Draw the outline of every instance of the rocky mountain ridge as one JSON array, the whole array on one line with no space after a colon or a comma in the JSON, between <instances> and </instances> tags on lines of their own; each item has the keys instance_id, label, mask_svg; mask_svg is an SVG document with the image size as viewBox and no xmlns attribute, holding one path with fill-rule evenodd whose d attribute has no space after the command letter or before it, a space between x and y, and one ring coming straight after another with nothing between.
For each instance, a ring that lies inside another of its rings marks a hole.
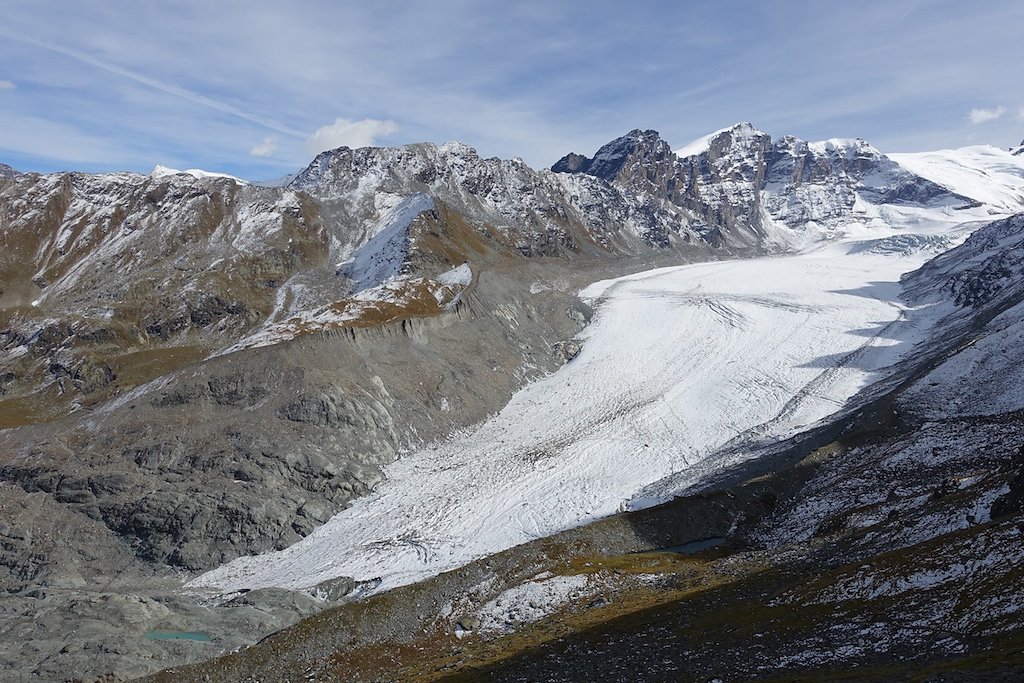
<instances>
[{"instance_id":1,"label":"rocky mountain ridge","mask_svg":"<svg viewBox=\"0 0 1024 683\"><path fill-rule=\"evenodd\" d=\"M740 123L710 135L676 153L655 131L636 130L601 147L592 159L573 153L563 158L552 167L555 172L590 175L655 196L690 213L695 225L704 226L711 241L746 244L784 244L789 237L784 229L824 228L867 211L867 206L890 205L965 208L978 203L906 170L863 140L832 140L810 143L788 135L776 141L748 123Z\"/></svg>"},{"instance_id":2,"label":"rocky mountain ridge","mask_svg":"<svg viewBox=\"0 0 1024 683\"><path fill-rule=\"evenodd\" d=\"M249 185L225 176L165 170L145 176L134 174L20 174L4 191L4 229L12 248L0 260L5 348L14 376L4 383L8 410L23 420L48 419L78 405L92 405L179 365L212 354L287 340L301 334L439 312L457 296L456 288L433 278L474 259L579 256L599 259L668 249L692 259L788 249L807 235L848 220L867 219L878 206L968 206L971 201L903 170L865 143L806 143L789 137L776 142L746 123L710 136L705 151L680 159L654 131L635 131L604 146L581 173L534 171L518 160L481 159L471 148L457 143L323 152L283 189ZM115 349L135 360L144 353L152 370L130 377L110 363ZM348 261L390 265L365 272L341 267ZM413 196L425 198L411 214Z\"/></svg>"}]
</instances>

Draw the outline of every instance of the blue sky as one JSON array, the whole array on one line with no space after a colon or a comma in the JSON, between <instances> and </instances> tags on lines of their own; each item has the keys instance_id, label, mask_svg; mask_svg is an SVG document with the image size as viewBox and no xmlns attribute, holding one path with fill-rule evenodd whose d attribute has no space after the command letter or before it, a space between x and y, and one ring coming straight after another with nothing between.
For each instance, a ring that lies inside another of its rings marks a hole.
<instances>
[{"instance_id":1,"label":"blue sky","mask_svg":"<svg viewBox=\"0 0 1024 683\"><path fill-rule=\"evenodd\" d=\"M293 2L232 1L90 2L0 0L0 160L22 170L150 170L155 164L222 171L253 179L273 178L303 167L321 148L461 139L487 156L522 157L534 167L549 165L569 150L586 153L633 128L655 128L674 146L744 119L776 136L791 134L808 139L863 136L884 151L911 151L987 143L1007 148L1024 139L1024 40L1024 3L1008 0L900 0L853 2L824 0L648 2L569 1Z\"/></svg>"}]
</instances>

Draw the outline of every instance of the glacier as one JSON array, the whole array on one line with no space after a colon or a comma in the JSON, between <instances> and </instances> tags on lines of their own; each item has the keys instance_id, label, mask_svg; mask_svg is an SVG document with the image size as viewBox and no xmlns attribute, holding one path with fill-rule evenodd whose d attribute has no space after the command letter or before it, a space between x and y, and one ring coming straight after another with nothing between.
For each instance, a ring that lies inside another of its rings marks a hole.
<instances>
[{"instance_id":1,"label":"glacier","mask_svg":"<svg viewBox=\"0 0 1024 683\"><path fill-rule=\"evenodd\" d=\"M579 337L583 350L560 370L523 388L492 418L445 441L408 453L386 468L386 480L307 537L284 550L234 560L192 580L187 587L213 597L264 587L311 590L321 583L345 575L365 584L364 595L415 582L511 547L621 511L645 507L671 497L725 466L758 454L760 447L799 432L836 412L860 390L887 376L894 364L928 339L934 323L950 313L951 302L908 305L902 295L901 276L921 266L939 250L963 241L976 227L1012 208L1002 205L919 207L861 205L857 218L826 233L793 235L794 254L662 268L594 283L578 294L596 309L595 318ZM942 164L924 155L901 155L901 160L953 190L971 189L983 172L1012 188L1024 164L1005 165L1012 155L985 153L947 154Z\"/></svg>"}]
</instances>

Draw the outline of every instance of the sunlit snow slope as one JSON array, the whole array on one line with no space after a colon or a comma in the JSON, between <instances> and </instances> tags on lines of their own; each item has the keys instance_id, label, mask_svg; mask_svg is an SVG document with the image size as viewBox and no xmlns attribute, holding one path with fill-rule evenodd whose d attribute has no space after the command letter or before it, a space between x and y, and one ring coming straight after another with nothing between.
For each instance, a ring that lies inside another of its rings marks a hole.
<instances>
[{"instance_id":1,"label":"sunlit snow slope","mask_svg":"<svg viewBox=\"0 0 1024 683\"><path fill-rule=\"evenodd\" d=\"M970 197L984 204L994 213L1018 212L1024 210L1024 157L990 146L972 146L959 149L920 153L888 154L889 157L913 173Z\"/></svg>"}]
</instances>

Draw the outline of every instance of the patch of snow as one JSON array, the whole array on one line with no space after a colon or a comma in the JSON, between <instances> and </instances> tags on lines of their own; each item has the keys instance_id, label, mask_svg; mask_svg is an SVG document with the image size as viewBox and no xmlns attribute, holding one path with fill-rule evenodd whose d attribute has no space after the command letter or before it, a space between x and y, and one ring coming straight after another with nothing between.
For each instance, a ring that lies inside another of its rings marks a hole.
<instances>
[{"instance_id":1,"label":"patch of snow","mask_svg":"<svg viewBox=\"0 0 1024 683\"><path fill-rule=\"evenodd\" d=\"M353 291L357 292L377 286L390 279L399 276L409 248L409 226L420 213L434 208L434 200L427 194L416 194L402 199L386 211L377 224L375 231L367 242L356 250L348 260L338 265L339 272L354 282Z\"/></svg>"},{"instance_id":2,"label":"patch of snow","mask_svg":"<svg viewBox=\"0 0 1024 683\"><path fill-rule=\"evenodd\" d=\"M468 263L464 263L456 267L439 275L433 279L442 284L450 286L456 285L467 286L471 284L473 275L472 271Z\"/></svg>"},{"instance_id":3,"label":"patch of snow","mask_svg":"<svg viewBox=\"0 0 1024 683\"><path fill-rule=\"evenodd\" d=\"M443 308L450 309L460 298L463 289L458 283L444 284L433 279L402 277L393 277L374 287L362 290L349 297L310 309L295 308L294 303L288 318L279 320L280 314L274 313L263 327L226 348L214 352L210 357L225 355L245 349L264 347L288 341L302 334L335 329L358 320L369 310L375 310L380 303L394 304L400 307L411 304L420 287L424 287ZM300 295L303 289L300 285L290 291L293 296Z\"/></svg>"},{"instance_id":4,"label":"patch of snow","mask_svg":"<svg viewBox=\"0 0 1024 683\"><path fill-rule=\"evenodd\" d=\"M519 625L538 621L546 617L565 605L586 595L589 582L587 575L557 576L541 580L530 581L507 590L483 606L477 615L481 622L479 630L483 632L496 633L510 633Z\"/></svg>"}]
</instances>

